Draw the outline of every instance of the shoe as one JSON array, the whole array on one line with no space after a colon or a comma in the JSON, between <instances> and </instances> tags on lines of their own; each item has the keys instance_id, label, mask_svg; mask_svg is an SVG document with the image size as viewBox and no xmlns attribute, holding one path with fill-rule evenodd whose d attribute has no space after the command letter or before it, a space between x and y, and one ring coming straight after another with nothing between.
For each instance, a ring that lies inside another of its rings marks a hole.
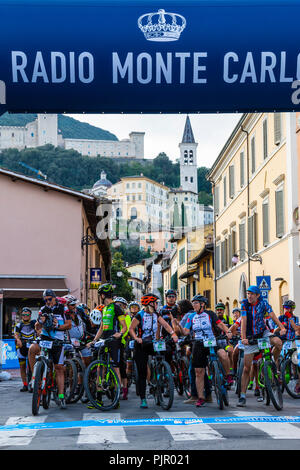
<instances>
[{"instance_id":1,"label":"shoe","mask_svg":"<svg viewBox=\"0 0 300 470\"><path fill-rule=\"evenodd\" d=\"M238 407L242 407L246 406L246 398L242 397L240 398L239 399L239 400L237 404Z\"/></svg>"},{"instance_id":2,"label":"shoe","mask_svg":"<svg viewBox=\"0 0 300 470\"><path fill-rule=\"evenodd\" d=\"M142 409L148 408L148 407L146 399L142 399L141 401L140 408L144 408Z\"/></svg>"},{"instance_id":3,"label":"shoe","mask_svg":"<svg viewBox=\"0 0 300 470\"><path fill-rule=\"evenodd\" d=\"M60 409L64 409L68 408L66 406L65 400L66 399L62 398L60 400L59 398L59 403Z\"/></svg>"},{"instance_id":4,"label":"shoe","mask_svg":"<svg viewBox=\"0 0 300 470\"><path fill-rule=\"evenodd\" d=\"M20 390L20 392L24 392L28 391L28 386L27 385L23 385L23 386Z\"/></svg>"},{"instance_id":5,"label":"shoe","mask_svg":"<svg viewBox=\"0 0 300 470\"><path fill-rule=\"evenodd\" d=\"M261 396L260 395L260 389L258 388L256 388L254 392L254 396L257 397Z\"/></svg>"},{"instance_id":6,"label":"shoe","mask_svg":"<svg viewBox=\"0 0 300 470\"><path fill-rule=\"evenodd\" d=\"M205 398L205 402L208 403L212 403L213 402L212 395L210 394Z\"/></svg>"},{"instance_id":7,"label":"shoe","mask_svg":"<svg viewBox=\"0 0 300 470\"><path fill-rule=\"evenodd\" d=\"M201 407L205 406L205 399L204 401L201 397L200 399L198 399L196 403L196 407Z\"/></svg>"},{"instance_id":8,"label":"shoe","mask_svg":"<svg viewBox=\"0 0 300 470\"><path fill-rule=\"evenodd\" d=\"M123 400L127 400L128 398L128 388L123 388L123 394L121 399Z\"/></svg>"},{"instance_id":9,"label":"shoe","mask_svg":"<svg viewBox=\"0 0 300 470\"><path fill-rule=\"evenodd\" d=\"M250 382L248 386L248 390L252 390L253 388L253 382Z\"/></svg>"},{"instance_id":10,"label":"shoe","mask_svg":"<svg viewBox=\"0 0 300 470\"><path fill-rule=\"evenodd\" d=\"M231 374L228 374L226 377L226 381L228 386L232 386L234 382L233 378Z\"/></svg>"},{"instance_id":11,"label":"shoe","mask_svg":"<svg viewBox=\"0 0 300 470\"><path fill-rule=\"evenodd\" d=\"M191 397L184 401L182 402L185 404L193 404L198 401L198 397L191 396Z\"/></svg>"}]
</instances>

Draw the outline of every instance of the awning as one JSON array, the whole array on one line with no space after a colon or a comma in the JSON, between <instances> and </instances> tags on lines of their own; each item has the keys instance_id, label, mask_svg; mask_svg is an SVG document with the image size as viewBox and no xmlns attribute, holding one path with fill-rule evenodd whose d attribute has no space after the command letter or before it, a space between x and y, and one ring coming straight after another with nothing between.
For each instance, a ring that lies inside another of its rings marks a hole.
<instances>
[{"instance_id":1,"label":"awning","mask_svg":"<svg viewBox=\"0 0 300 470\"><path fill-rule=\"evenodd\" d=\"M48 278L46 277L33 277L30 276L26 277L0 277L0 289L3 289L4 299L15 298L32 298L41 299L44 289L51 289L55 292L57 296L62 296L70 293L65 283L65 278L60 276L56 277L52 276Z\"/></svg>"},{"instance_id":2,"label":"awning","mask_svg":"<svg viewBox=\"0 0 300 470\"><path fill-rule=\"evenodd\" d=\"M184 272L184 273L179 276L179 279L185 279L190 277L197 273L198 273L198 269L194 269L194 270Z\"/></svg>"}]
</instances>

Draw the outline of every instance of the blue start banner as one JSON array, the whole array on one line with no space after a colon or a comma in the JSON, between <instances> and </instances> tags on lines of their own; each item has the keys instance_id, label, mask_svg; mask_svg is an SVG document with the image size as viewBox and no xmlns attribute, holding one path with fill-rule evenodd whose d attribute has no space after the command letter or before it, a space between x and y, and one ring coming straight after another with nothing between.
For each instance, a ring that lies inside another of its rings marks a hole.
<instances>
[{"instance_id":1,"label":"blue start banner","mask_svg":"<svg viewBox=\"0 0 300 470\"><path fill-rule=\"evenodd\" d=\"M300 0L166 0L160 1L144 0L0 0L0 111L21 112L145 113L290 111L300 109L300 43L298 39L300 11Z\"/></svg>"}]
</instances>

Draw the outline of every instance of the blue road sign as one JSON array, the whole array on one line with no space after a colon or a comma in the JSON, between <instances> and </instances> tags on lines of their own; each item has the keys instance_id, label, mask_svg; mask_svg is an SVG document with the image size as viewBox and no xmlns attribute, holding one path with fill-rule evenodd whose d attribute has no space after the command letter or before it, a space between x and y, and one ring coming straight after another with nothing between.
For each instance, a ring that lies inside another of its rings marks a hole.
<instances>
[{"instance_id":1,"label":"blue road sign","mask_svg":"<svg viewBox=\"0 0 300 470\"><path fill-rule=\"evenodd\" d=\"M257 276L256 279L256 283L260 290L271 290L271 276L267 275L265 276Z\"/></svg>"},{"instance_id":2,"label":"blue road sign","mask_svg":"<svg viewBox=\"0 0 300 470\"><path fill-rule=\"evenodd\" d=\"M300 0L151 0L0 0L0 112L42 112L131 113L222 112L285 111L300 110L300 61L299 34Z\"/></svg>"}]
</instances>

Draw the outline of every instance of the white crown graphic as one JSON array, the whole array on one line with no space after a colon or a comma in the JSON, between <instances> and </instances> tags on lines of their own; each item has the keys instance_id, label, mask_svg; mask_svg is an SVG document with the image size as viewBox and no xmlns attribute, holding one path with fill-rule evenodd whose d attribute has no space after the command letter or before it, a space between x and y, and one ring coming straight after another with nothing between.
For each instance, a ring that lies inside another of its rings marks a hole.
<instances>
[{"instance_id":1,"label":"white crown graphic","mask_svg":"<svg viewBox=\"0 0 300 470\"><path fill-rule=\"evenodd\" d=\"M186 20L183 16L178 14L165 12L164 8L157 11L159 12L145 14L141 16L138 20L138 25L141 30L144 34L146 39L150 41L165 42L178 40L182 32L186 26ZM152 22L153 16L156 21L157 22ZM147 18L147 23L145 19L145 18Z\"/></svg>"}]
</instances>

